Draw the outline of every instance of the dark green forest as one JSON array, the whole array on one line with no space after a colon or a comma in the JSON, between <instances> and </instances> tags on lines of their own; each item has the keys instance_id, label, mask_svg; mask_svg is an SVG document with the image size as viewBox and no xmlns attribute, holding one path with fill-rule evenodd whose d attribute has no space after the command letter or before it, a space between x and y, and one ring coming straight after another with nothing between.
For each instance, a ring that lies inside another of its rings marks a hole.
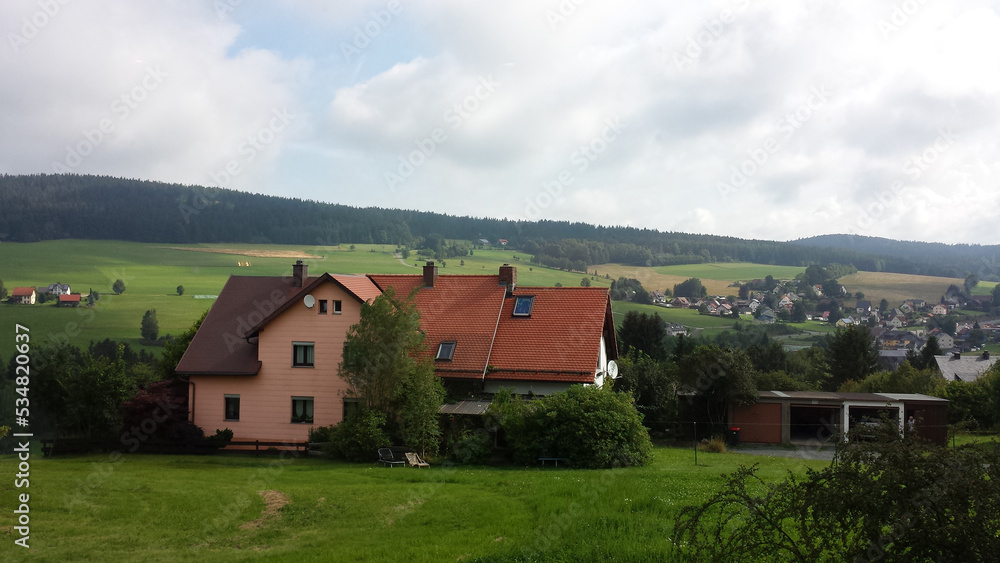
<instances>
[{"instance_id":1,"label":"dark green forest","mask_svg":"<svg viewBox=\"0 0 1000 563\"><path fill-rule=\"evenodd\" d=\"M344 243L376 243L418 248L430 239L489 240L507 239L510 246L534 255L537 263L559 268L586 271L590 265L611 262L650 266L737 261L794 266L835 263L850 264L861 270L962 277L968 272L978 273L982 279L997 280L999 246L957 245L934 245L877 239L878 245L858 238L821 238L791 242L764 241L562 221L522 221L503 218L457 217L438 213L369 207L363 208L305 200L246 193L233 190L101 176L65 174L53 175L0 175L0 240L20 242L73 238L165 243L255 243L333 245Z\"/></svg>"}]
</instances>

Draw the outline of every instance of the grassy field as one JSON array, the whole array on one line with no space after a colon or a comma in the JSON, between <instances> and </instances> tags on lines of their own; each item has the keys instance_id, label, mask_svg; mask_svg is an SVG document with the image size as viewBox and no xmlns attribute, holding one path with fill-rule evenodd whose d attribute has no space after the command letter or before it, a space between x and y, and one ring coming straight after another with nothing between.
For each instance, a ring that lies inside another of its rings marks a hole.
<instances>
[{"instance_id":1,"label":"grassy field","mask_svg":"<svg viewBox=\"0 0 1000 563\"><path fill-rule=\"evenodd\" d=\"M946 291L949 285L954 284L959 287L963 286L963 279L888 273L884 272L860 272L839 279L851 292L863 292L866 300L871 300L875 306L883 298L887 299L892 306L896 306L909 298L918 298L923 299L930 303L937 303Z\"/></svg>"},{"instance_id":2,"label":"grassy field","mask_svg":"<svg viewBox=\"0 0 1000 563\"><path fill-rule=\"evenodd\" d=\"M182 333L209 307L230 275L286 275L293 262L301 257L314 273L417 273L424 260L415 253L405 262L393 256L392 245L344 245L338 246L217 244L173 245L107 241L64 240L33 243L0 243L0 277L6 287L43 286L58 282L71 284L73 291L87 294L91 288L104 295L94 308L61 309L48 304L32 306L0 305L0 361L12 355L14 322L30 327L34 342L57 338L82 347L91 341L112 338L158 354L161 348L142 345L138 328L144 310L156 308L161 335ZM711 294L731 295L737 291L730 283L771 275L780 280L795 277L803 268L741 263L701 264L652 268L607 264L591 267L599 274L588 276L529 264L530 256L510 250L476 250L472 256L446 260L440 272L448 274L495 274L502 263L517 265L520 286L579 286L584 276L595 286L607 287L619 276L639 279L647 289L668 289L691 277L699 277ZM913 296L935 302L951 282L962 285L959 279L863 272L841 279L852 292L861 291L874 302L884 297L894 304ZM657 313L668 321L715 332L732 326L732 321L680 309L672 309L615 302L616 322L630 309ZM113 295L110 288L116 279L122 279L128 288L122 295ZM994 284L985 282L976 288L977 293L988 292ZM803 329L823 331L824 327L809 322ZM176 294L178 284L186 287L183 297Z\"/></svg>"},{"instance_id":3,"label":"grassy field","mask_svg":"<svg viewBox=\"0 0 1000 563\"><path fill-rule=\"evenodd\" d=\"M88 293L92 289L103 295L95 307L59 308L50 305L0 305L0 356L5 362L13 351L14 322L30 327L34 342L50 339L67 340L75 345L85 346L92 340L112 338L158 354L161 348L142 346L139 331L140 318L147 309L156 309L161 335L182 333L213 303L213 299L198 296L217 296L230 275L287 275L297 257L303 259L313 273L418 273L420 264L415 253L407 262L393 257L391 245L356 245L354 252L346 245L336 247L212 244L186 245L165 245L110 241L63 240L34 243L0 243L0 278L8 289L18 286L45 286L57 282L70 284L74 292ZM502 263L518 265L518 283L525 286L580 285L584 275L526 264L530 256L506 250L477 250L474 255L446 261L442 274L495 274ZM115 296L110 288L117 278L126 283L126 292ZM611 280L595 278L590 282L596 286L610 286ZM184 285L185 295L177 296L177 285Z\"/></svg>"},{"instance_id":4,"label":"grassy field","mask_svg":"<svg viewBox=\"0 0 1000 563\"><path fill-rule=\"evenodd\" d=\"M653 463L643 468L608 470L472 467L390 468L313 459L260 459L225 456L95 456L50 459L32 458L30 491L30 551L13 545L14 533L7 516L1 529L7 561L228 561L285 560L308 561L507 561L526 555L544 561L663 560L673 519L681 507L701 502L724 482L721 476L744 464L760 463L760 475L771 482L784 478L787 472L822 467L826 462L730 453L700 453L695 467L692 450L656 448ZM0 488L0 503L9 516L17 492L11 480ZM13 459L7 456L2 465L12 469Z\"/></svg>"}]
</instances>

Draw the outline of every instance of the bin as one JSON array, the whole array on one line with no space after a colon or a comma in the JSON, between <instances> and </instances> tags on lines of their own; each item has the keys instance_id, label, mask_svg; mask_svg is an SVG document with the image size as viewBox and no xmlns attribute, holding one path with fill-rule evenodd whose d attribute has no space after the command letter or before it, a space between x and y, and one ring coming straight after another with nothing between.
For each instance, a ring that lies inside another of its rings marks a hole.
<instances>
[{"instance_id":1,"label":"bin","mask_svg":"<svg viewBox=\"0 0 1000 563\"><path fill-rule=\"evenodd\" d=\"M734 446L738 446L740 443L740 427L731 427L728 432L728 439L729 445Z\"/></svg>"}]
</instances>

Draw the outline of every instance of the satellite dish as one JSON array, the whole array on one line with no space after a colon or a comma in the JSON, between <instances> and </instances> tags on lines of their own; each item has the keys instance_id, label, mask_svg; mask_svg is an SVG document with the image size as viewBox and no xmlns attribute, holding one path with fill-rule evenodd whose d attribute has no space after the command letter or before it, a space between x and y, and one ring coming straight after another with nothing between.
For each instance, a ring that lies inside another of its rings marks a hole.
<instances>
[{"instance_id":1,"label":"satellite dish","mask_svg":"<svg viewBox=\"0 0 1000 563\"><path fill-rule=\"evenodd\" d=\"M312 308L315 304L315 297L310 294L311 295L306 295L303 300L304 305L308 308Z\"/></svg>"},{"instance_id":2,"label":"satellite dish","mask_svg":"<svg viewBox=\"0 0 1000 563\"><path fill-rule=\"evenodd\" d=\"M608 362L606 370L607 374L613 379L617 377L619 372L617 363L613 360Z\"/></svg>"}]
</instances>

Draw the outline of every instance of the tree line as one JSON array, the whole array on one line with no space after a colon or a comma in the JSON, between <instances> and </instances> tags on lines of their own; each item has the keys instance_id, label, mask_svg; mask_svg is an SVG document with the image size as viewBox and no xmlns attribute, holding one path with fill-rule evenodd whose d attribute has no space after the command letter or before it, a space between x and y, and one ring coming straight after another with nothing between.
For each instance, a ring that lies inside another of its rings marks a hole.
<instances>
[{"instance_id":1,"label":"tree line","mask_svg":"<svg viewBox=\"0 0 1000 563\"><path fill-rule=\"evenodd\" d=\"M995 262L997 247L970 245L933 245L934 252L924 252L920 242L896 247L883 245L829 246L827 240L787 242L744 239L562 221L526 221L503 218L457 217L437 213L372 207L363 208L291 198L245 193L234 190L101 176L68 174L0 175L0 239L17 242L29 242L67 238L167 243L207 243L220 242L331 245L346 243L391 244L413 248L425 238L438 237L451 240L508 239L508 246L533 254L541 265L586 272L590 265L613 262L645 266L737 261L794 266L835 263L850 264L861 270L964 277L966 271L981 272L982 279L996 279L998 268L983 268Z\"/></svg>"}]
</instances>

